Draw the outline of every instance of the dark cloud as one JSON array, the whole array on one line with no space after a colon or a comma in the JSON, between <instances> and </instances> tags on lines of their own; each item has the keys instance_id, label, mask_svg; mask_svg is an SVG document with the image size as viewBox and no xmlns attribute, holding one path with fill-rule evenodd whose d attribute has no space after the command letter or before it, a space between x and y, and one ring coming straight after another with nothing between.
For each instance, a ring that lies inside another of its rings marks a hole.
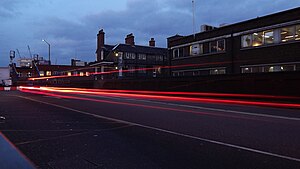
<instances>
[{"instance_id":1,"label":"dark cloud","mask_svg":"<svg viewBox=\"0 0 300 169\"><path fill-rule=\"evenodd\" d=\"M0 3L0 19L9 19L13 17L21 14L22 12L19 7L22 6L26 6L30 4L31 2L31 0L25 0L27 1L21 0L1 0Z\"/></svg>"},{"instance_id":2,"label":"dark cloud","mask_svg":"<svg viewBox=\"0 0 300 169\"><path fill-rule=\"evenodd\" d=\"M76 57L83 60L93 61L95 59L96 41L96 36L99 29L103 28L106 33L106 43L111 44L124 43L124 39L127 34L134 33L136 44L147 45L148 41L151 37L155 38L158 46L162 47L166 47L166 38L177 34L188 35L192 33L192 0L128 0L125 8L116 10L111 5L111 10L93 11L88 15L82 17L75 20L64 16L55 17L50 15L45 18L37 18L27 21L28 29L32 32L32 36L27 39L31 40L36 51L42 55L47 56L47 46L39 41L42 37L51 42L53 53L53 57L58 59L58 63L65 63L69 64L71 58ZM198 32L201 24L208 24L216 26L223 23L234 23L285 10L300 6L300 1L272 0L245 0L241 1L231 0L222 1L218 0L211 0L207 1L201 0L195 0L196 27ZM6 17L13 16L13 13L20 11L20 5L25 10L24 6L28 5L28 1L20 0L0 0L0 17ZM41 6L41 1L31 1L40 4ZM79 12L81 9L73 9ZM51 1L46 2L51 5Z\"/></svg>"}]
</instances>

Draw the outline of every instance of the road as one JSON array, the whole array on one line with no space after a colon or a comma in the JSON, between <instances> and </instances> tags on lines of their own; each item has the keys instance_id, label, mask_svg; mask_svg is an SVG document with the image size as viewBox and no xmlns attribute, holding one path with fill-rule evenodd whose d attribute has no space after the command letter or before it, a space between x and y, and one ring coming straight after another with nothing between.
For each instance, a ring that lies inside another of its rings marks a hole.
<instances>
[{"instance_id":1,"label":"road","mask_svg":"<svg viewBox=\"0 0 300 169\"><path fill-rule=\"evenodd\" d=\"M0 117L0 131L39 168L51 169L66 168L74 169L101 168L115 169L150 168L160 169L165 168L209 169L240 168L246 169L273 168L300 168L300 110L297 103L289 104L263 102L265 106L252 104L252 102L238 101L224 102L228 99L199 98L195 99L181 96L161 96L150 94L127 93L103 91L46 88L42 90L38 88L33 88L20 91L0 91Z\"/></svg>"}]
</instances>

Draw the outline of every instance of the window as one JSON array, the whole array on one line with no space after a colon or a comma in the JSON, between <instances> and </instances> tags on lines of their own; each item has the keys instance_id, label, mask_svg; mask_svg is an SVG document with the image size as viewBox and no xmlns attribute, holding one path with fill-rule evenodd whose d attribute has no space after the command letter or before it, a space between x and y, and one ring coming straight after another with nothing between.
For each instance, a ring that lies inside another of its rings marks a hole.
<instances>
[{"instance_id":1,"label":"window","mask_svg":"<svg viewBox=\"0 0 300 169\"><path fill-rule=\"evenodd\" d=\"M217 47L218 47L217 50L220 51L225 51L225 41L223 38L222 40L218 40L217 43L218 44Z\"/></svg>"},{"instance_id":2,"label":"window","mask_svg":"<svg viewBox=\"0 0 300 169\"><path fill-rule=\"evenodd\" d=\"M138 54L138 59L141 60L146 60L146 54Z\"/></svg>"},{"instance_id":3,"label":"window","mask_svg":"<svg viewBox=\"0 0 300 169\"><path fill-rule=\"evenodd\" d=\"M27 77L31 77L32 76L31 72L28 72L27 75Z\"/></svg>"},{"instance_id":4,"label":"window","mask_svg":"<svg viewBox=\"0 0 300 169\"><path fill-rule=\"evenodd\" d=\"M46 76L51 76L51 71L46 71Z\"/></svg>"},{"instance_id":5,"label":"window","mask_svg":"<svg viewBox=\"0 0 300 169\"><path fill-rule=\"evenodd\" d=\"M252 46L256 47L257 46L261 46L263 43L263 32L259 32L257 33L253 33L253 41Z\"/></svg>"},{"instance_id":6,"label":"window","mask_svg":"<svg viewBox=\"0 0 300 169\"><path fill-rule=\"evenodd\" d=\"M183 71L179 71L175 72L172 72L172 75L175 77L184 76L185 74L185 72Z\"/></svg>"},{"instance_id":7,"label":"window","mask_svg":"<svg viewBox=\"0 0 300 169\"><path fill-rule=\"evenodd\" d=\"M295 26L289 26L291 27L287 27L281 28L280 35L281 33L281 42L287 42L295 39Z\"/></svg>"},{"instance_id":8,"label":"window","mask_svg":"<svg viewBox=\"0 0 300 169\"><path fill-rule=\"evenodd\" d=\"M225 51L225 39L221 39L221 40L214 41L209 43L210 48L210 52L212 53L217 52Z\"/></svg>"},{"instance_id":9,"label":"window","mask_svg":"<svg viewBox=\"0 0 300 169\"><path fill-rule=\"evenodd\" d=\"M300 25L296 25L296 31L295 40L300 40Z\"/></svg>"},{"instance_id":10,"label":"window","mask_svg":"<svg viewBox=\"0 0 300 169\"><path fill-rule=\"evenodd\" d=\"M156 57L156 61L161 61L159 62L163 61L163 56L161 55L157 55Z\"/></svg>"},{"instance_id":11,"label":"window","mask_svg":"<svg viewBox=\"0 0 300 169\"><path fill-rule=\"evenodd\" d=\"M215 69L211 69L210 72L211 75L226 74L226 72L225 68L219 68Z\"/></svg>"},{"instance_id":12,"label":"window","mask_svg":"<svg viewBox=\"0 0 300 169\"><path fill-rule=\"evenodd\" d=\"M193 56L200 55L198 54L203 54L203 44L193 44L195 45L191 45L190 48L190 55Z\"/></svg>"},{"instance_id":13,"label":"window","mask_svg":"<svg viewBox=\"0 0 300 169\"><path fill-rule=\"evenodd\" d=\"M258 73L269 72L273 72L290 71L296 71L296 65L294 64L278 64L276 65L265 65L257 66L259 65L252 66L242 67L241 70L242 73Z\"/></svg>"},{"instance_id":14,"label":"window","mask_svg":"<svg viewBox=\"0 0 300 169\"><path fill-rule=\"evenodd\" d=\"M84 72L80 72L80 76L84 76Z\"/></svg>"},{"instance_id":15,"label":"window","mask_svg":"<svg viewBox=\"0 0 300 169\"><path fill-rule=\"evenodd\" d=\"M130 59L134 60L136 58L136 54L134 53L125 53L125 59Z\"/></svg>"},{"instance_id":16,"label":"window","mask_svg":"<svg viewBox=\"0 0 300 169\"><path fill-rule=\"evenodd\" d=\"M285 42L296 41L300 40L300 25L291 25L293 26L288 26L271 30L267 30L260 32L258 32L241 36L241 46L242 48L249 47L253 47L271 44L285 43Z\"/></svg>"},{"instance_id":17,"label":"window","mask_svg":"<svg viewBox=\"0 0 300 169\"><path fill-rule=\"evenodd\" d=\"M88 76L91 74L88 72L85 73L87 77Z\"/></svg>"},{"instance_id":18,"label":"window","mask_svg":"<svg viewBox=\"0 0 300 169\"><path fill-rule=\"evenodd\" d=\"M199 76L200 75L200 71L193 71L193 76Z\"/></svg>"},{"instance_id":19,"label":"window","mask_svg":"<svg viewBox=\"0 0 300 169\"><path fill-rule=\"evenodd\" d=\"M210 42L210 51L211 53L216 52L217 52L217 48L218 44L217 46L217 41L212 41L214 42Z\"/></svg>"},{"instance_id":20,"label":"window","mask_svg":"<svg viewBox=\"0 0 300 169\"><path fill-rule=\"evenodd\" d=\"M179 49L174 49L173 52L173 58L179 58Z\"/></svg>"},{"instance_id":21,"label":"window","mask_svg":"<svg viewBox=\"0 0 300 169\"><path fill-rule=\"evenodd\" d=\"M242 71L242 73L251 73L252 72L252 68L246 67L241 69Z\"/></svg>"},{"instance_id":22,"label":"window","mask_svg":"<svg viewBox=\"0 0 300 169\"><path fill-rule=\"evenodd\" d=\"M273 30L271 31L265 31L264 34L264 44L270 44L274 43L274 31Z\"/></svg>"},{"instance_id":23,"label":"window","mask_svg":"<svg viewBox=\"0 0 300 169\"><path fill-rule=\"evenodd\" d=\"M40 72L40 76L45 76L44 71L40 71L39 74Z\"/></svg>"},{"instance_id":24,"label":"window","mask_svg":"<svg viewBox=\"0 0 300 169\"><path fill-rule=\"evenodd\" d=\"M59 75L59 72L58 71L54 71L53 74L54 75Z\"/></svg>"},{"instance_id":25,"label":"window","mask_svg":"<svg viewBox=\"0 0 300 169\"><path fill-rule=\"evenodd\" d=\"M242 36L242 39L241 37L242 40L241 39L242 42L242 47L251 47L252 45L252 35L248 34L250 35L246 35Z\"/></svg>"},{"instance_id":26,"label":"window","mask_svg":"<svg viewBox=\"0 0 300 169\"><path fill-rule=\"evenodd\" d=\"M73 74L71 72L67 72L67 75L70 76Z\"/></svg>"}]
</instances>

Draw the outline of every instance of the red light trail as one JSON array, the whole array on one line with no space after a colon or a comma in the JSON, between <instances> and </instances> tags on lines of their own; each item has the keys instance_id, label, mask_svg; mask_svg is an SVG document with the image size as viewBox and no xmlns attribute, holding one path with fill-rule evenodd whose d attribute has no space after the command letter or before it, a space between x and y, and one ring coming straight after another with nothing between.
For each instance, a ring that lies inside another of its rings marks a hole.
<instances>
[{"instance_id":1,"label":"red light trail","mask_svg":"<svg viewBox=\"0 0 300 169\"><path fill-rule=\"evenodd\" d=\"M123 97L130 98L145 99L149 99L165 101L193 102L197 103L208 103L231 104L240 105L259 106L263 106L283 108L295 108L300 109L300 104L294 103L266 102L268 101L254 101L226 99L206 98L193 97L188 97L190 93L186 92L162 92L140 91L112 90L83 89L75 88L66 88L44 87L37 88L33 87L19 87L23 90L35 90L49 92L65 93L76 94L85 94L99 96ZM234 94L200 93L191 93L191 96L215 96L236 97L240 97L253 99L254 98L274 98L278 99L283 98L290 98L287 96L280 96L258 95L252 95ZM181 97L171 95L175 94L184 95ZM300 99L297 97L289 97L295 99Z\"/></svg>"},{"instance_id":2,"label":"red light trail","mask_svg":"<svg viewBox=\"0 0 300 169\"><path fill-rule=\"evenodd\" d=\"M52 89L48 90L44 88L45 89L40 90L37 88L26 87L22 87L21 91L27 93L29 93L43 95L60 98L70 99L74 99L79 100L96 102L121 105L136 107L142 107L152 109L165 110L179 112L184 112L196 114L201 115L218 116L222 117L233 118L250 120L254 120L267 121L264 119L257 119L253 117L236 115L232 114L215 113L211 112L202 112L194 110L182 109L178 108L174 108L158 106L153 106L141 104L139 104L124 102L109 101L107 100L90 98L74 96L70 96L66 95L52 93L48 92L50 91L52 92L57 90ZM68 92L68 90L64 90L63 92Z\"/></svg>"}]
</instances>

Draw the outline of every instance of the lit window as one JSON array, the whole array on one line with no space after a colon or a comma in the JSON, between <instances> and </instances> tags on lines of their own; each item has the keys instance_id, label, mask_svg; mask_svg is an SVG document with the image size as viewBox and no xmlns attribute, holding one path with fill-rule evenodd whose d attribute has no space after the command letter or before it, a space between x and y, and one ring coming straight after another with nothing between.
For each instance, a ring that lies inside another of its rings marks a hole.
<instances>
[{"instance_id":1,"label":"lit window","mask_svg":"<svg viewBox=\"0 0 300 169\"><path fill-rule=\"evenodd\" d=\"M31 77L32 76L30 71L29 73L28 71L27 76L27 77Z\"/></svg>"},{"instance_id":2,"label":"lit window","mask_svg":"<svg viewBox=\"0 0 300 169\"><path fill-rule=\"evenodd\" d=\"M252 46L252 35L246 35L242 36L241 40L242 42L242 47L248 47Z\"/></svg>"},{"instance_id":3,"label":"lit window","mask_svg":"<svg viewBox=\"0 0 300 169\"><path fill-rule=\"evenodd\" d=\"M44 71L40 71L39 74L40 72L40 76L45 76Z\"/></svg>"},{"instance_id":4,"label":"lit window","mask_svg":"<svg viewBox=\"0 0 300 169\"><path fill-rule=\"evenodd\" d=\"M263 43L263 32L259 32L257 33L253 33L253 41L252 46L256 47L257 46L261 46Z\"/></svg>"},{"instance_id":5,"label":"lit window","mask_svg":"<svg viewBox=\"0 0 300 169\"><path fill-rule=\"evenodd\" d=\"M67 75L70 76L73 74L70 72L68 72Z\"/></svg>"},{"instance_id":6,"label":"lit window","mask_svg":"<svg viewBox=\"0 0 300 169\"><path fill-rule=\"evenodd\" d=\"M211 69L210 72L211 75L226 74L226 72L225 68L219 68L215 69Z\"/></svg>"},{"instance_id":7,"label":"lit window","mask_svg":"<svg viewBox=\"0 0 300 169\"><path fill-rule=\"evenodd\" d=\"M246 68L242 68L242 73L251 73L251 71L252 73L251 68L245 67Z\"/></svg>"},{"instance_id":8,"label":"lit window","mask_svg":"<svg viewBox=\"0 0 300 169\"><path fill-rule=\"evenodd\" d=\"M89 76L91 74L88 72L86 72L86 76Z\"/></svg>"},{"instance_id":9,"label":"lit window","mask_svg":"<svg viewBox=\"0 0 300 169\"><path fill-rule=\"evenodd\" d=\"M289 27L281 28L281 32L280 30L281 36L281 41L283 42L287 42L295 39L295 26L291 26Z\"/></svg>"},{"instance_id":10,"label":"lit window","mask_svg":"<svg viewBox=\"0 0 300 169\"><path fill-rule=\"evenodd\" d=\"M264 43L266 44L270 44L274 43L274 34L273 30L271 31L265 31L264 34Z\"/></svg>"},{"instance_id":11,"label":"lit window","mask_svg":"<svg viewBox=\"0 0 300 169\"><path fill-rule=\"evenodd\" d=\"M46 76L51 76L51 71L46 71Z\"/></svg>"},{"instance_id":12,"label":"lit window","mask_svg":"<svg viewBox=\"0 0 300 169\"><path fill-rule=\"evenodd\" d=\"M80 76L84 76L84 72L80 72Z\"/></svg>"},{"instance_id":13,"label":"lit window","mask_svg":"<svg viewBox=\"0 0 300 169\"><path fill-rule=\"evenodd\" d=\"M295 40L300 40L300 25L296 25L296 31Z\"/></svg>"},{"instance_id":14,"label":"lit window","mask_svg":"<svg viewBox=\"0 0 300 169\"><path fill-rule=\"evenodd\" d=\"M190 55L195 56L196 55L203 54L203 44L193 44L195 45L191 45L190 48Z\"/></svg>"}]
</instances>

